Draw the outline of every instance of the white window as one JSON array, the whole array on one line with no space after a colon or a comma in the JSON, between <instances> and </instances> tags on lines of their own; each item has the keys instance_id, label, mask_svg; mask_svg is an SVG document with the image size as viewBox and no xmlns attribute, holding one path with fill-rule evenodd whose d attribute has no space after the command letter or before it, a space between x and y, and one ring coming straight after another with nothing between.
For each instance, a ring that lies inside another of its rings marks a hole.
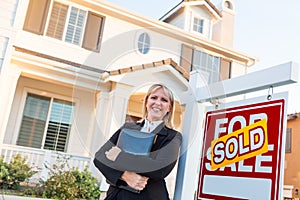
<instances>
[{"instance_id":1,"label":"white window","mask_svg":"<svg viewBox=\"0 0 300 200\"><path fill-rule=\"evenodd\" d=\"M54 2L53 4L46 35L57 39L63 40L70 43L78 45L81 45L82 38L84 26L86 18L86 11L74 7L70 7L69 17L68 12L69 6L58 2ZM66 28L66 33L64 37L64 31ZM66 23L67 21L67 17L68 19L68 23Z\"/></svg>"},{"instance_id":2,"label":"white window","mask_svg":"<svg viewBox=\"0 0 300 200\"><path fill-rule=\"evenodd\" d=\"M193 24L193 31L203 34L204 32L204 19L202 19L199 17L194 17Z\"/></svg>"},{"instance_id":3,"label":"white window","mask_svg":"<svg viewBox=\"0 0 300 200\"><path fill-rule=\"evenodd\" d=\"M26 100L20 129L17 142L17 145L36 148L40 148L64 152L66 151L69 135L72 123L72 119L74 106L74 103L64 100L51 97L47 97L38 95L32 93L28 93Z\"/></svg>"},{"instance_id":4,"label":"white window","mask_svg":"<svg viewBox=\"0 0 300 200\"><path fill-rule=\"evenodd\" d=\"M148 34L147 33L143 33L139 35L138 40L138 48L139 52L143 54L147 54L149 52L150 48L150 38Z\"/></svg>"},{"instance_id":5,"label":"white window","mask_svg":"<svg viewBox=\"0 0 300 200\"><path fill-rule=\"evenodd\" d=\"M86 11L81 10L77 8L72 7L71 10L69 21L66 34L65 41L71 43L78 45L80 45L81 44L84 27L85 22L86 18Z\"/></svg>"},{"instance_id":6,"label":"white window","mask_svg":"<svg viewBox=\"0 0 300 200\"><path fill-rule=\"evenodd\" d=\"M198 51L195 50L193 56L193 70L195 70L197 69L202 71L208 74L208 83L211 83L219 81L220 65L220 57L215 56L208 54L204 52Z\"/></svg>"}]
</instances>

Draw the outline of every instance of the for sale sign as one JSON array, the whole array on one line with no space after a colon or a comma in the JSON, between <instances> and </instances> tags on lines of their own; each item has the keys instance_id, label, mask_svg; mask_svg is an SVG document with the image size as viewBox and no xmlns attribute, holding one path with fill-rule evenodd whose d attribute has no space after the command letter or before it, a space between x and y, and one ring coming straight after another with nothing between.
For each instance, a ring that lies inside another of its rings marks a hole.
<instances>
[{"instance_id":1,"label":"for sale sign","mask_svg":"<svg viewBox=\"0 0 300 200\"><path fill-rule=\"evenodd\" d=\"M209 111L206 114L206 120L205 125L199 176L199 182L197 195L197 199L237 199L268 200L281 200L281 196L283 169L285 138L285 126L286 98L280 98L280 99L252 102L245 104L242 100L238 105L229 108Z\"/></svg>"}]
</instances>

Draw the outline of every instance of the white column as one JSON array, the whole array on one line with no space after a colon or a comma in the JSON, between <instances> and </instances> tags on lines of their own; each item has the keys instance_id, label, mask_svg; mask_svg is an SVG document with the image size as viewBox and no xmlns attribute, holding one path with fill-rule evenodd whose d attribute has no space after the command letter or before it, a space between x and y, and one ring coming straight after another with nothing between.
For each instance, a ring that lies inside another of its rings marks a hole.
<instances>
[{"instance_id":1,"label":"white column","mask_svg":"<svg viewBox=\"0 0 300 200\"><path fill-rule=\"evenodd\" d=\"M199 167L202 143L203 132L204 116L205 112L204 111L205 107L196 101L195 95L186 102L186 108L184 113L182 135L183 133L183 142L178 167L176 182L175 192L174 196L174 200L178 200L187 199L192 200L197 190L198 181ZM191 89L195 91L196 87L202 86L205 84L206 80L199 71L193 71L190 76L190 85Z\"/></svg>"},{"instance_id":2,"label":"white column","mask_svg":"<svg viewBox=\"0 0 300 200\"><path fill-rule=\"evenodd\" d=\"M95 153L111 136L125 121L127 111L128 99L131 93L131 87L126 86L121 84L117 84L114 90L110 92L106 91L101 91L97 96L96 116L96 120L94 133L94 143L92 147L93 148L91 152ZM108 188L108 185L105 180L105 179L99 172L95 167L91 167L92 172L99 175L101 178L100 190L105 192ZM94 156L92 155L92 161Z\"/></svg>"},{"instance_id":3,"label":"white column","mask_svg":"<svg viewBox=\"0 0 300 200\"><path fill-rule=\"evenodd\" d=\"M0 79L0 93L1 91L0 106L0 145L3 144L4 137L6 130L7 125L11 109L17 85L21 72L19 69L15 68L11 65L10 68L11 69L3 70Z\"/></svg>"}]
</instances>

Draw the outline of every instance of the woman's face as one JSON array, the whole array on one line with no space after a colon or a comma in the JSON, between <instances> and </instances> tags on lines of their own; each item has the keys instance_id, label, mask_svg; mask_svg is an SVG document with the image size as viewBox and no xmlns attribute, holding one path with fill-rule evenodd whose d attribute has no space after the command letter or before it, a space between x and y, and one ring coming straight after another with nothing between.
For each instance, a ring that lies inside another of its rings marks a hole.
<instances>
[{"instance_id":1,"label":"woman's face","mask_svg":"<svg viewBox=\"0 0 300 200\"><path fill-rule=\"evenodd\" d=\"M147 114L147 119L150 121L156 121L163 120L164 116L170 111L171 107L171 103L169 98L165 93L163 89L164 88L159 88L151 93L148 97L146 106L148 115Z\"/></svg>"}]
</instances>

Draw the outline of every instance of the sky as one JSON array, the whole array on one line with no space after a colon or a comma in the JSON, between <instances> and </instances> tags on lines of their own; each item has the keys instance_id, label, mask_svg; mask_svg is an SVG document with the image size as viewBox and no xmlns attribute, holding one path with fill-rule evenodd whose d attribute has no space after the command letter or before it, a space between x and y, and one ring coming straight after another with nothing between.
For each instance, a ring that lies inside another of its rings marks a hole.
<instances>
[{"instance_id":1,"label":"sky","mask_svg":"<svg viewBox=\"0 0 300 200\"><path fill-rule=\"evenodd\" d=\"M259 62L250 68L248 72L253 72L285 63L293 61L300 66L300 26L299 22L300 16L300 0L232 0L236 14L235 19L234 46L234 50L250 55L259 59ZM153 19L157 20L182 0L153 0L149 1L135 0L107 0L116 5ZM288 110L288 114L298 112L300 112L300 83L295 83L287 86L277 87L273 89L274 93L285 91L289 91ZM221 0L211 0L215 4ZM263 92L268 93L268 91L261 91L255 95Z\"/></svg>"}]
</instances>

